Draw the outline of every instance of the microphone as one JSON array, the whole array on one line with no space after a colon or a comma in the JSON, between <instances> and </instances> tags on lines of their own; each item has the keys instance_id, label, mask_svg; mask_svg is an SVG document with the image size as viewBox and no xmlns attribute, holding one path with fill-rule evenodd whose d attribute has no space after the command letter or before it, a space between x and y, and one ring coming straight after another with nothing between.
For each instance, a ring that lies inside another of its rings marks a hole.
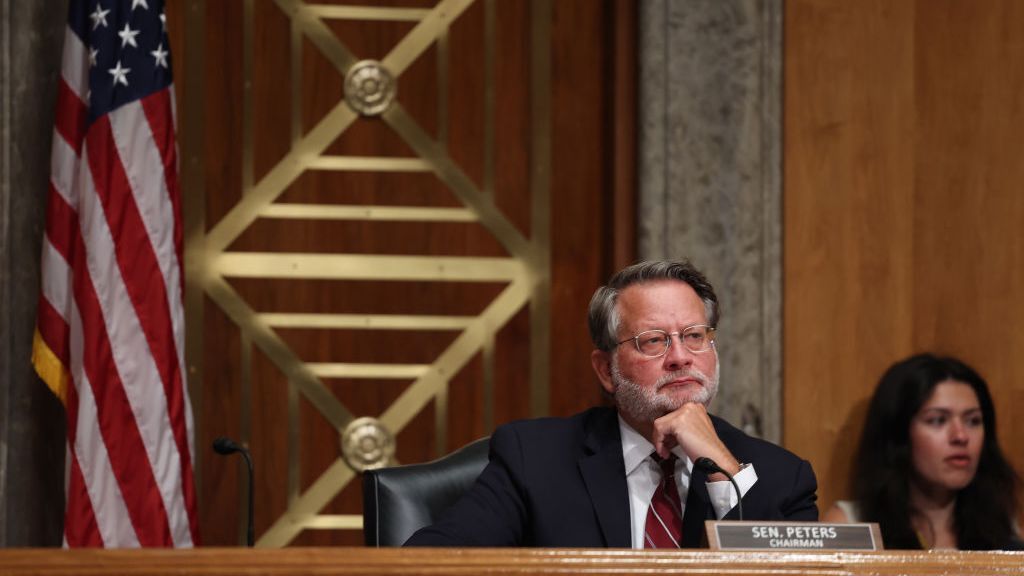
<instances>
[{"instance_id":1,"label":"microphone","mask_svg":"<svg viewBox=\"0 0 1024 576\"><path fill-rule=\"evenodd\" d=\"M742 495L734 477L719 466L712 459L705 457L700 457L695 460L694 465L708 474L719 473L725 475L732 484L738 500L737 504L738 512L738 518L741 522L743 519Z\"/></svg>"},{"instance_id":2,"label":"microphone","mask_svg":"<svg viewBox=\"0 0 1024 576\"><path fill-rule=\"evenodd\" d=\"M213 443L213 448L219 455L229 455L239 451L242 454L246 462L248 471L248 514L247 543L248 547L254 547L254 521L253 466L250 454L248 449L242 445L226 437L217 437Z\"/></svg>"}]
</instances>

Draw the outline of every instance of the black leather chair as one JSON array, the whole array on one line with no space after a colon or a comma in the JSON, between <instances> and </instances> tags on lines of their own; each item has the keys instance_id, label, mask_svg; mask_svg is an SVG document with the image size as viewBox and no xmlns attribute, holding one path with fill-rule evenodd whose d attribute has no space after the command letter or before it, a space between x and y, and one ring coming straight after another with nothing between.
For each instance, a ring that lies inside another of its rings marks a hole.
<instances>
[{"instance_id":1,"label":"black leather chair","mask_svg":"<svg viewBox=\"0 0 1024 576\"><path fill-rule=\"evenodd\" d=\"M427 463L406 465L365 471L363 478L363 494L364 536L366 545L375 547L400 546L418 529L433 523L441 512L456 502L471 486L488 462L488 437L475 441L444 457Z\"/></svg>"}]
</instances>

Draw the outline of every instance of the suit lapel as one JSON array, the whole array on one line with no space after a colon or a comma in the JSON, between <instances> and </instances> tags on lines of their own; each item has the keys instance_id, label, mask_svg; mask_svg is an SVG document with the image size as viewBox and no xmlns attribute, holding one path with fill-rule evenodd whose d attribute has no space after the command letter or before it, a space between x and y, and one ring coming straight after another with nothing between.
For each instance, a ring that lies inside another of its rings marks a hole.
<instances>
[{"instance_id":1,"label":"suit lapel","mask_svg":"<svg viewBox=\"0 0 1024 576\"><path fill-rule=\"evenodd\" d=\"M579 459L578 465L595 511L607 547L631 547L629 504L621 442L615 410L597 413L587 424L585 444L588 453Z\"/></svg>"},{"instance_id":2,"label":"suit lapel","mask_svg":"<svg viewBox=\"0 0 1024 576\"><path fill-rule=\"evenodd\" d=\"M715 519L711 513L710 499L706 487L707 477L704 472L694 467L691 473L690 482L683 519L683 541L681 546L685 548L695 548L702 547L705 534L704 523L706 519Z\"/></svg>"},{"instance_id":3,"label":"suit lapel","mask_svg":"<svg viewBox=\"0 0 1024 576\"><path fill-rule=\"evenodd\" d=\"M705 521L717 519L710 503L710 497L707 490L707 475L695 467L692 472L683 521L683 547L691 548L706 547L706 538ZM736 449L731 442L727 442L726 425L724 421L713 415L709 414L717 434L731 451Z\"/></svg>"}]
</instances>

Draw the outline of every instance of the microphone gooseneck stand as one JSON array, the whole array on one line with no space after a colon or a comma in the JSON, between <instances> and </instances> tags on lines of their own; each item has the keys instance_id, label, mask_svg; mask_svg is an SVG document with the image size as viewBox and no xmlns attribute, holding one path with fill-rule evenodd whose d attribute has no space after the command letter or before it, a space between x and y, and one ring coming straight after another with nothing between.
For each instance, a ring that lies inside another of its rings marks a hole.
<instances>
[{"instance_id":1,"label":"microphone gooseneck stand","mask_svg":"<svg viewBox=\"0 0 1024 576\"><path fill-rule=\"evenodd\" d=\"M732 484L737 497L738 518L741 522L744 517L743 512L742 499L742 495L734 477L719 466L712 459L705 457L700 457L693 464L708 474L715 473L720 473L726 476Z\"/></svg>"},{"instance_id":2,"label":"microphone gooseneck stand","mask_svg":"<svg viewBox=\"0 0 1024 576\"><path fill-rule=\"evenodd\" d=\"M248 449L242 445L226 437L219 437L213 441L213 448L219 455L229 455L237 452L241 453L244 458L247 465L248 475L248 512L247 535L247 547L254 547L254 503L253 484L254 472L251 457Z\"/></svg>"}]
</instances>

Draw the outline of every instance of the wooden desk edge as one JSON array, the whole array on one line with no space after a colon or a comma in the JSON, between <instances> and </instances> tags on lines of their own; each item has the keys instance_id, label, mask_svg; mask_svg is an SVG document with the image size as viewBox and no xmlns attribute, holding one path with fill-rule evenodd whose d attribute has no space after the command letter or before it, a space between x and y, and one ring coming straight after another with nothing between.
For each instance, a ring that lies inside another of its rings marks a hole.
<instances>
[{"instance_id":1,"label":"wooden desk edge","mask_svg":"<svg viewBox=\"0 0 1024 576\"><path fill-rule=\"evenodd\" d=\"M470 574L507 575L541 574L577 575L657 573L662 574L766 574L773 573L834 575L846 574L1024 574L1024 552L887 551L873 552L648 551L623 549L510 549L462 548L379 549L354 547L350 548L302 548L268 549L227 548L116 550L0 549L0 575L127 575L152 576L176 574L219 575L231 574L277 576L310 574L325 575L381 574L466 575Z\"/></svg>"}]
</instances>

